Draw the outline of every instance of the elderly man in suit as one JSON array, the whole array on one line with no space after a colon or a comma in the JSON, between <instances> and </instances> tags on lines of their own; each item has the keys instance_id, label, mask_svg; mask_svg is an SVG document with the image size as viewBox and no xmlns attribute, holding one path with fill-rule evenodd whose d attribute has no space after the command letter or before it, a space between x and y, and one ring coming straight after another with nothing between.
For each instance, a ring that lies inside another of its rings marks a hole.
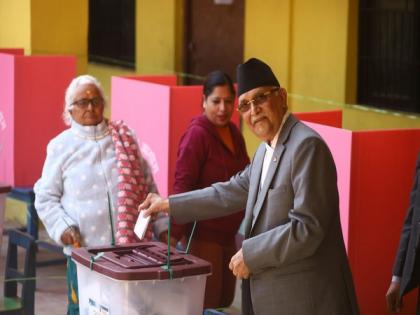
<instances>
[{"instance_id":1,"label":"elderly man in suit","mask_svg":"<svg viewBox=\"0 0 420 315\"><path fill-rule=\"evenodd\" d=\"M242 279L242 314L268 315L272 314L321 315L329 314L346 315L359 314L352 278L345 250L340 223L336 170L332 156L326 144L319 135L288 112L286 90L282 88L269 66L260 60L253 58L237 67L239 104L238 109L251 131L263 141L257 150L250 165L226 182L214 184L201 190L170 196L166 199L151 193L139 209L146 209L146 215L161 211L168 212L180 223L223 216L246 208L244 221L245 237L242 247L231 259L230 268L235 276Z\"/></svg>"},{"instance_id":2,"label":"elderly man in suit","mask_svg":"<svg viewBox=\"0 0 420 315\"><path fill-rule=\"evenodd\" d=\"M402 296L420 286L420 251L419 247L420 241L420 151L417 160L415 176L413 187L410 196L410 202L406 218L404 222L401 234L399 246L394 264L392 281L386 295L386 299L389 311L393 314L400 311L402 307ZM420 290L419 292L416 315L420 315Z\"/></svg>"}]
</instances>

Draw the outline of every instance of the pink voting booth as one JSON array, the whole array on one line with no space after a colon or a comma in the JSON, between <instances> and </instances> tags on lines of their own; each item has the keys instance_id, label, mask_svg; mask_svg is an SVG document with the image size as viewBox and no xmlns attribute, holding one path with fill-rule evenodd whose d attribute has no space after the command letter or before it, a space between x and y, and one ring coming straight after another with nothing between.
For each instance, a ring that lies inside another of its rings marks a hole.
<instances>
[{"instance_id":1,"label":"pink voting booth","mask_svg":"<svg viewBox=\"0 0 420 315\"><path fill-rule=\"evenodd\" d=\"M165 196L171 193L173 185L178 144L190 121L193 117L202 113L202 86L176 86L176 76L139 76L137 77L113 77L111 93L112 113L112 120L122 119L136 132L141 150L143 154L150 164L160 193ZM239 114L235 111L233 121L239 126Z\"/></svg>"},{"instance_id":2,"label":"pink voting booth","mask_svg":"<svg viewBox=\"0 0 420 315\"><path fill-rule=\"evenodd\" d=\"M311 123L307 124L313 128L326 140L334 157L338 173L338 180L340 199L340 211L342 227L356 288L358 299L362 314L377 315L387 314L385 297L392 275L392 268L398 245L402 226L409 203L409 196L414 178L415 164L420 144L420 129L406 130L359 131L355 132ZM414 314L416 303L416 291L404 298L404 310L401 314Z\"/></svg>"},{"instance_id":3,"label":"pink voting booth","mask_svg":"<svg viewBox=\"0 0 420 315\"><path fill-rule=\"evenodd\" d=\"M64 96L65 89L76 74L76 58L71 56L23 56L18 49L17 54L10 50L0 54L0 181L13 186L32 186L41 174L42 167L46 154L46 146L49 140L63 130L65 126L60 116L63 110Z\"/></svg>"}]
</instances>

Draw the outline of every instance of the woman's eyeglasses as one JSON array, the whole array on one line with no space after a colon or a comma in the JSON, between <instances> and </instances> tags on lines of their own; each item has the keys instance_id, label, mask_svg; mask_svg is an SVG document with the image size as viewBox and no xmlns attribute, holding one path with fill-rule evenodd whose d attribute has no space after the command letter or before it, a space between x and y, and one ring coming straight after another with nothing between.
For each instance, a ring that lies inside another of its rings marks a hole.
<instances>
[{"instance_id":1,"label":"woman's eyeglasses","mask_svg":"<svg viewBox=\"0 0 420 315\"><path fill-rule=\"evenodd\" d=\"M88 99L86 98L75 101L72 103L71 104L71 105L75 105L79 107L79 108L86 109L91 103L92 107L98 107L102 105L103 105L103 99L99 97L94 97L96 98Z\"/></svg>"},{"instance_id":2,"label":"woman's eyeglasses","mask_svg":"<svg viewBox=\"0 0 420 315\"><path fill-rule=\"evenodd\" d=\"M238 104L238 111L242 113L243 114L247 112L248 112L251 107L252 103L255 106L259 106L265 102L266 102L269 96L273 93L279 90L279 88L274 88L270 90L265 92L258 95L254 98L250 100L245 100Z\"/></svg>"}]
</instances>

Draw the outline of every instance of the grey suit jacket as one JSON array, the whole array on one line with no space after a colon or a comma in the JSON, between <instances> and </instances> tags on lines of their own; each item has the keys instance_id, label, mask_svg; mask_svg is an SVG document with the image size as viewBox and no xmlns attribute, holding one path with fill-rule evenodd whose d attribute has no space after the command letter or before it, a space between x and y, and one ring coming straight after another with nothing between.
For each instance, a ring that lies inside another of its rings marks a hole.
<instances>
[{"instance_id":1,"label":"grey suit jacket","mask_svg":"<svg viewBox=\"0 0 420 315\"><path fill-rule=\"evenodd\" d=\"M259 185L265 150L264 144L260 145L250 165L244 170L231 178L228 182L218 183L204 189L169 197L171 213L179 223L222 216L246 208L245 220L245 239L243 243L243 251L244 259L251 272L249 285L250 293L242 296L251 296L253 313L260 315L280 314L313 315L337 314L341 315L359 314L358 307L341 231L335 165L328 147L317 133L290 115L282 128L263 187L259 190Z\"/></svg>"}]
</instances>

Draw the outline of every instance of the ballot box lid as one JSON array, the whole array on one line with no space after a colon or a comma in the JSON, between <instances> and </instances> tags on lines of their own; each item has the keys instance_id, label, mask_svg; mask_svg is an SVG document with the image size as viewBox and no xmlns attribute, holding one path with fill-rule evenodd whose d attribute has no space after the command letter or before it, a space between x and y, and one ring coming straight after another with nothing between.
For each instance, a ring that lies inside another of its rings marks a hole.
<instances>
[{"instance_id":1,"label":"ballot box lid","mask_svg":"<svg viewBox=\"0 0 420 315\"><path fill-rule=\"evenodd\" d=\"M91 247L76 248L72 250L72 258L75 262L85 266L94 271L117 280L163 280L173 278L180 278L211 273L211 264L204 260L189 254L184 254L171 247L170 260L171 272L166 268L167 264L167 244L159 242L144 242L113 246Z\"/></svg>"}]
</instances>

